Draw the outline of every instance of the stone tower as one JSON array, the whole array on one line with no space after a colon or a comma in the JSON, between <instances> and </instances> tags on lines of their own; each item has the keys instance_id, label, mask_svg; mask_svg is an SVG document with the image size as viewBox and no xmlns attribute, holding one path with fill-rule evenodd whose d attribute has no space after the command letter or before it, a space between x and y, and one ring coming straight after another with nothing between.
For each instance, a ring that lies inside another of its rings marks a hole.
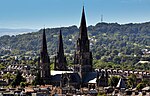
<instances>
[{"instance_id":1,"label":"stone tower","mask_svg":"<svg viewBox=\"0 0 150 96\"><path fill-rule=\"evenodd\" d=\"M57 56L55 56L55 61L54 70L64 71L67 70L66 63L67 65L66 57L64 55L64 51L63 44L62 33L60 29L59 38L58 45L58 49Z\"/></svg>"},{"instance_id":2,"label":"stone tower","mask_svg":"<svg viewBox=\"0 0 150 96\"><path fill-rule=\"evenodd\" d=\"M49 56L47 50L47 44L46 40L45 27L43 30L42 43L42 48L40 54L40 65L41 73L40 71L41 75L42 80L43 78L44 83L48 83L50 81L48 80L50 77L50 61Z\"/></svg>"},{"instance_id":3,"label":"stone tower","mask_svg":"<svg viewBox=\"0 0 150 96\"><path fill-rule=\"evenodd\" d=\"M79 36L79 37L77 41L77 46L76 46L77 48L75 52L74 59L74 65L75 63L74 71L76 72L80 72L82 77L83 75L83 74L88 72L92 72L92 53L90 51L90 43L88 37L87 29L86 24L86 20L85 15L84 8L83 6L81 21L79 31L80 29Z\"/></svg>"}]
</instances>

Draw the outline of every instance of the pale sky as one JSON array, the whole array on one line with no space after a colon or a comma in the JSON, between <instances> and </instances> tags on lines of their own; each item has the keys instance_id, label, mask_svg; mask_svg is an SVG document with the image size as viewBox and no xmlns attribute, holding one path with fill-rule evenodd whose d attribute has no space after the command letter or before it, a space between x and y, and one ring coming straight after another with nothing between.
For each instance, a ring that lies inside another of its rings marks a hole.
<instances>
[{"instance_id":1,"label":"pale sky","mask_svg":"<svg viewBox=\"0 0 150 96\"><path fill-rule=\"evenodd\" d=\"M81 17L81 13L83 4L83 0L0 0L0 28L31 28L33 29L42 28L43 26L51 28L54 27L58 27L63 26L61 27L75 25L79 26ZM150 0L84 0L85 12L86 13L87 25L94 25L99 22L100 22L101 18L101 14L102 16L103 14L104 22L111 23L115 23L115 22L123 24L126 23L136 23L149 22L150 20Z\"/></svg>"}]
</instances>

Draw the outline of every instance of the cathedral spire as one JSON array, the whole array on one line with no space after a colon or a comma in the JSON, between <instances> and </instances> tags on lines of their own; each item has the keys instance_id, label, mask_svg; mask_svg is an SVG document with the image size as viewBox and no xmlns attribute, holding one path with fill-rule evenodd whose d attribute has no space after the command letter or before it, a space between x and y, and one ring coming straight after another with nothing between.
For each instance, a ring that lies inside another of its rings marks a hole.
<instances>
[{"instance_id":1,"label":"cathedral spire","mask_svg":"<svg viewBox=\"0 0 150 96\"><path fill-rule=\"evenodd\" d=\"M61 29L60 28L59 38L58 45L58 49L57 56L55 58L55 66L54 70L57 70L62 71L67 70L67 68L66 63L67 65L66 56L65 58L64 54L63 41Z\"/></svg>"},{"instance_id":2,"label":"cathedral spire","mask_svg":"<svg viewBox=\"0 0 150 96\"><path fill-rule=\"evenodd\" d=\"M88 38L88 36L86 24L86 19L84 10L84 6L83 5L82 14L81 21L79 31L80 31L79 34L79 38L77 40L77 49L75 53L74 60L75 65L74 68L75 70L73 71L81 72L82 76L83 75L82 73L92 72L92 53L90 51L90 42Z\"/></svg>"},{"instance_id":3,"label":"cathedral spire","mask_svg":"<svg viewBox=\"0 0 150 96\"><path fill-rule=\"evenodd\" d=\"M88 39L87 31L86 22L85 14L84 10L84 6L83 5L82 14L80 26L80 31L79 38L82 39Z\"/></svg>"},{"instance_id":4,"label":"cathedral spire","mask_svg":"<svg viewBox=\"0 0 150 96\"><path fill-rule=\"evenodd\" d=\"M40 71L41 77L44 81L45 84L49 83L50 73L50 60L47 50L47 46L46 37L45 28L41 31L43 31L42 42L42 47L40 55L40 65L41 71L40 69L41 73Z\"/></svg>"},{"instance_id":5,"label":"cathedral spire","mask_svg":"<svg viewBox=\"0 0 150 96\"><path fill-rule=\"evenodd\" d=\"M62 33L60 28L59 39L58 50L59 54L63 55L63 59L64 57L64 53L63 44Z\"/></svg>"},{"instance_id":6,"label":"cathedral spire","mask_svg":"<svg viewBox=\"0 0 150 96\"><path fill-rule=\"evenodd\" d=\"M42 50L40 51L45 52L47 53L47 45L45 32L45 28L44 27L43 31L42 44Z\"/></svg>"}]
</instances>

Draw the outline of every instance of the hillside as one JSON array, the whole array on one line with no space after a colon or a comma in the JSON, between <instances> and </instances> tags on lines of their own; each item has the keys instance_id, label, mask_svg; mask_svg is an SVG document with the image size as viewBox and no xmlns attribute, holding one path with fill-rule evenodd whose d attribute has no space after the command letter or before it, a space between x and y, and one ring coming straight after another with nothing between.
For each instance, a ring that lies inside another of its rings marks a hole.
<instances>
[{"instance_id":1,"label":"hillside","mask_svg":"<svg viewBox=\"0 0 150 96\"><path fill-rule=\"evenodd\" d=\"M123 24L123 25L115 23L98 23L94 26L88 26L89 37L90 39L91 44L90 44L92 52L93 52L93 57L96 59L104 59L105 61L109 61L114 60L114 62L119 64L120 63L126 61L117 56L121 55L130 56L139 56L143 55L141 49L146 49L150 50L150 22L145 22L147 23L131 24L133 23L127 24ZM40 31L36 32L24 34L13 36L9 36L7 35L0 37L0 54L3 55L9 54L14 55L19 54L23 54L27 52L32 51L39 53L40 48L41 46L41 42L42 30L38 30ZM65 53L73 54L74 53L76 41L78 36L79 30L76 26L72 26L68 27L62 27L61 29L63 34L64 45ZM50 55L54 55L56 53L58 38L58 33L60 29L60 28L47 28L46 31L47 41L49 53ZM140 60L141 58L137 60L136 61L136 62Z\"/></svg>"}]
</instances>

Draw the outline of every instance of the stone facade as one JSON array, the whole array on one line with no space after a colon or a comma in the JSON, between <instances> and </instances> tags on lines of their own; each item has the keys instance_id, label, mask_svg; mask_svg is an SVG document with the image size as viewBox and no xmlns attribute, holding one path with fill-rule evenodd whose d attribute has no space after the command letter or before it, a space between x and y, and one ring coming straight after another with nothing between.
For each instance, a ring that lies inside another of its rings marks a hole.
<instances>
[{"instance_id":1,"label":"stone facade","mask_svg":"<svg viewBox=\"0 0 150 96\"><path fill-rule=\"evenodd\" d=\"M42 44L42 49L40 55L41 55L40 58L40 73L41 77L46 85L48 83L51 81L49 81L50 77L50 61L49 56L47 50L47 44L46 40L45 29L43 29L43 33Z\"/></svg>"},{"instance_id":2,"label":"stone facade","mask_svg":"<svg viewBox=\"0 0 150 96\"><path fill-rule=\"evenodd\" d=\"M67 69L66 63L67 65L66 57L64 55L64 51L63 44L62 33L60 29L59 39L58 43L59 41L58 45L58 49L57 56L55 56L55 61L54 70L64 71L68 70Z\"/></svg>"},{"instance_id":3,"label":"stone facade","mask_svg":"<svg viewBox=\"0 0 150 96\"><path fill-rule=\"evenodd\" d=\"M83 8L81 22L80 26L80 30L79 37L77 41L77 48L75 52L74 61L75 66L79 68L75 68L75 71L80 72L92 72L92 53L90 51L90 47L89 42L90 44L88 37L86 23L85 15L84 10L84 6ZM78 66L79 65L81 66Z\"/></svg>"}]
</instances>

